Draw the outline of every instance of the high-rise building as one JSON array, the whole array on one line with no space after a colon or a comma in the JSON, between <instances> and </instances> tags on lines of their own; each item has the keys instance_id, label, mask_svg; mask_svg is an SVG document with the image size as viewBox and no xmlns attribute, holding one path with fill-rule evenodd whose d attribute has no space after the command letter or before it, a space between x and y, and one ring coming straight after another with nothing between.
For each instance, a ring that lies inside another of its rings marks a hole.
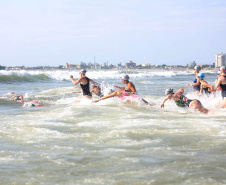
<instances>
[{"instance_id":1,"label":"high-rise building","mask_svg":"<svg viewBox=\"0 0 226 185\"><path fill-rule=\"evenodd\" d=\"M222 54L217 54L215 57L215 67L217 67L226 66L226 54L222 52L220 53Z\"/></svg>"}]
</instances>

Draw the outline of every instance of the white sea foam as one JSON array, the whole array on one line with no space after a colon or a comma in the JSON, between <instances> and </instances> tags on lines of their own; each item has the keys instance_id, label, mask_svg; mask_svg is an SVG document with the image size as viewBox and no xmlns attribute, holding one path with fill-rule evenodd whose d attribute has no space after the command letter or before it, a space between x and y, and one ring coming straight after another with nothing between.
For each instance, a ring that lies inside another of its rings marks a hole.
<instances>
[{"instance_id":1,"label":"white sea foam","mask_svg":"<svg viewBox=\"0 0 226 185\"><path fill-rule=\"evenodd\" d=\"M129 74L130 78L145 78L157 76L162 77L184 76L193 75L193 71L165 71L139 70L133 72L129 71L106 70L97 70L99 71L92 70L88 70L87 75L89 78L94 79L106 79L104 80L111 79L121 79L125 74ZM49 78L62 81L63 80L70 80L69 75L73 75L75 79L80 77L79 72L78 70L72 71L64 71L60 70L54 71L37 71L39 70L31 71L27 71L23 70L19 71L9 71L1 70L0 72L0 76L5 75L29 76L34 75L46 74ZM211 74L215 74L217 72L215 71L205 71L205 73Z\"/></svg>"}]
</instances>

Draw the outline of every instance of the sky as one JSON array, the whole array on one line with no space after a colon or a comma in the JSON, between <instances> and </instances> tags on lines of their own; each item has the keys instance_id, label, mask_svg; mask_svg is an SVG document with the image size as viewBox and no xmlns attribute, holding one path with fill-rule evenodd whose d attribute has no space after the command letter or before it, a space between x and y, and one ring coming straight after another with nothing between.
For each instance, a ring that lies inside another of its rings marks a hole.
<instances>
[{"instance_id":1,"label":"sky","mask_svg":"<svg viewBox=\"0 0 226 185\"><path fill-rule=\"evenodd\" d=\"M120 62L124 64L130 61L140 64L149 62L152 65L162 64L171 65L185 65L193 61L200 65L214 63L215 55L222 52L226 53L226 0L121 0L23 0L0 0L0 65L5 66L38 66L42 65L47 66L54 66L65 65L65 63L78 64L82 61L87 63L95 61L100 64L108 61L108 64L116 64Z\"/></svg>"}]
</instances>

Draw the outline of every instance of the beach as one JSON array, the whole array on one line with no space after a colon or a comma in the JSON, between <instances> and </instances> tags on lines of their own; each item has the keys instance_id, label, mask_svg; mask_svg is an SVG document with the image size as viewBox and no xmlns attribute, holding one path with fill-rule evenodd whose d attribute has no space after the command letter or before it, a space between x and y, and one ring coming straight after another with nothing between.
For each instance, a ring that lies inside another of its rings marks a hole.
<instances>
[{"instance_id":1,"label":"beach","mask_svg":"<svg viewBox=\"0 0 226 185\"><path fill-rule=\"evenodd\" d=\"M115 184L119 185L138 184L226 184L225 172L226 168L226 115L221 103L222 98L219 92L209 95L198 96L194 94L192 88L185 85L193 82L195 75L192 71L135 70L88 70L87 77L105 86L107 90L114 89L114 85L123 86L121 79L125 74L129 74L130 80L136 87L139 96L155 106L148 106L138 99L130 101L123 100L116 97L95 103L90 100L82 98L81 94L72 92L80 90L72 85L69 75L73 75L75 80L80 77L78 71L0 71L0 141L1 145L0 160L0 168L1 184ZM164 109L159 108L165 97L164 91L168 88L178 89L183 88L188 98L200 100L204 107L216 112L207 115L194 110L177 107L173 101L167 101ZM27 101L37 100L46 107L36 107L22 108L23 104L11 100L10 96L11 92L22 94ZM207 70L205 74L205 80L212 85L217 77L217 71ZM77 99L82 99L78 104L73 103ZM93 100L99 99L94 94Z\"/></svg>"}]
</instances>

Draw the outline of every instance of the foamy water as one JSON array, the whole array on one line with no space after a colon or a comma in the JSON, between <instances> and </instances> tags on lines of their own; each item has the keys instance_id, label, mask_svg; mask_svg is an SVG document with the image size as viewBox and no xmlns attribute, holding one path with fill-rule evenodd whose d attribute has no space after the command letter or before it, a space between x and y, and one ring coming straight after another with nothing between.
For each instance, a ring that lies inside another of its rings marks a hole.
<instances>
[{"instance_id":1,"label":"foamy water","mask_svg":"<svg viewBox=\"0 0 226 185\"><path fill-rule=\"evenodd\" d=\"M121 79L124 74L129 73L131 80L135 85L140 96L156 106L152 107L146 105L138 100L127 102L116 97L93 104L91 100L83 99L79 104L73 102L82 96L78 93L71 93L80 89L74 88L68 77L71 73L75 78L79 78L78 71L49 71L45 72L35 71L17 72L1 71L0 76L1 81L0 110L0 131L1 141L0 164L1 184L141 184L226 184L225 174L226 168L226 118L225 111L222 107L221 98L219 93L209 96L198 96L193 94L191 88L185 85L192 82L194 76L193 72L179 71L88 71L86 75L99 83L105 83L109 89L115 85L123 86ZM184 88L186 96L192 99L199 99L206 108L214 110L214 114L206 115L196 111L177 107L173 101L166 102L164 110L159 108L165 96L164 91L168 87L176 89ZM21 108L22 104L11 101L9 95L12 91L26 95L27 100L37 100L46 105L46 107L34 108ZM206 80L213 85L216 77L216 72L206 72ZM95 95L92 99L98 99ZM33 80L29 80L30 76Z\"/></svg>"}]
</instances>

